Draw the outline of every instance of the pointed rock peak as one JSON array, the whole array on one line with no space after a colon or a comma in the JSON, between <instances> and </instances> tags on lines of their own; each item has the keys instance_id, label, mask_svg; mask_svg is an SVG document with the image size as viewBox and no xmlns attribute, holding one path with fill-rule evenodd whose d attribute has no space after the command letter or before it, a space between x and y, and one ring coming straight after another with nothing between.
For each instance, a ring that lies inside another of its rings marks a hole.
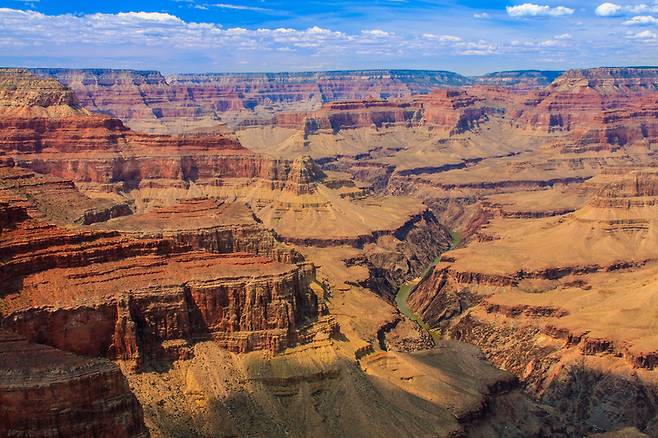
<instances>
[{"instance_id":1,"label":"pointed rock peak","mask_svg":"<svg viewBox=\"0 0 658 438\"><path fill-rule=\"evenodd\" d=\"M310 156L304 155L298 157L291 163L290 170L288 174L284 189L285 191L293 193L297 195L308 194L315 192L317 182L323 180L326 176L323 172Z\"/></svg>"},{"instance_id":2,"label":"pointed rock peak","mask_svg":"<svg viewBox=\"0 0 658 438\"><path fill-rule=\"evenodd\" d=\"M298 183L306 184L322 180L327 176L325 174L321 169L309 155L303 155L298 157L293 161L289 175L287 180L293 180Z\"/></svg>"}]
</instances>

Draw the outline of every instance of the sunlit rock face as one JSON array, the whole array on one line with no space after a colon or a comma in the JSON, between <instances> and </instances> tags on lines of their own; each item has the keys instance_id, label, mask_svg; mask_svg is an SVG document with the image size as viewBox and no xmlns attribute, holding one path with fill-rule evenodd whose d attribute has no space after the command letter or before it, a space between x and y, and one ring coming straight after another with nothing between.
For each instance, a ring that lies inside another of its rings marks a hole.
<instances>
[{"instance_id":1,"label":"sunlit rock face","mask_svg":"<svg viewBox=\"0 0 658 438\"><path fill-rule=\"evenodd\" d=\"M655 314L658 271L656 211L656 68L606 68L565 72L503 72L469 79L445 72L376 71L272 74L201 74L164 77L160 73L117 70L0 70L0 330L0 396L11 418L0 422L0 434L69 435L82 434L136 436L199 436L582 436L602 432L657 435ZM38 396L42 403L31 410L43 420L32 421L29 404ZM397 299L409 293L408 309Z\"/></svg>"}]
</instances>

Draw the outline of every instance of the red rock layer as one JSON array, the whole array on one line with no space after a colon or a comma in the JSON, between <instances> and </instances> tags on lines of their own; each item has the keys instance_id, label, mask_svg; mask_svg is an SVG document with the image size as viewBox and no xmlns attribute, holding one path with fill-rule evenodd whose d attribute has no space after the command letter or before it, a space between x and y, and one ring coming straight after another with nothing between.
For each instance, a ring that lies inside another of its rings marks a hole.
<instances>
[{"instance_id":1,"label":"red rock layer","mask_svg":"<svg viewBox=\"0 0 658 438\"><path fill-rule=\"evenodd\" d=\"M148 255L78 267L58 268L23 277L20 294L12 295L1 321L3 327L21 334L31 340L83 355L138 360L145 356L177 358L184 353L186 342L210 337L232 351L246 352L258 349L280 351L296 342L296 329L317 315L315 296L308 287L314 273L311 266L286 265L246 254L219 255L200 252L188 252L170 256Z\"/></svg>"},{"instance_id":2,"label":"red rock layer","mask_svg":"<svg viewBox=\"0 0 658 438\"><path fill-rule=\"evenodd\" d=\"M202 116L210 113L211 108L205 108L197 104L190 97L186 89L171 87L160 72L153 71L115 70L94 69L86 70L52 69L34 69L33 72L41 76L52 77L72 90L82 105L90 110L100 112L125 121L138 120L152 120L166 118L181 118Z\"/></svg>"},{"instance_id":3,"label":"red rock layer","mask_svg":"<svg viewBox=\"0 0 658 438\"><path fill-rule=\"evenodd\" d=\"M288 174L294 166L289 161L268 159L244 149L233 136L221 131L184 135L163 135L135 133L127 129L119 120L81 110L70 92L57 84L56 90L60 95L52 94L53 80L36 77L23 70L0 70L0 91L6 90L0 97L0 151L13 158L15 165L71 180L97 183L106 185L119 184L124 191L138 187L143 180L164 179L182 181L193 181L204 179L215 181L222 178L246 178L263 180L277 188L283 188L287 184ZM42 91L48 98L23 97L16 90L28 86L37 95Z\"/></svg>"},{"instance_id":4,"label":"red rock layer","mask_svg":"<svg viewBox=\"0 0 658 438\"><path fill-rule=\"evenodd\" d=\"M480 104L481 99L470 95L465 91L459 90L447 90L436 90L427 95L416 98L415 103L422 109L423 115L423 121L425 125L438 128L446 129L454 133L458 133L477 128L480 122L486 120L486 114L490 110Z\"/></svg>"},{"instance_id":5,"label":"red rock layer","mask_svg":"<svg viewBox=\"0 0 658 438\"><path fill-rule=\"evenodd\" d=\"M342 129L364 128L373 126L379 128L399 125L409 127L422 125L455 133L477 128L480 122L486 120L486 115L489 109L480 104L481 100L461 90L450 89L434 90L431 94L415 97L409 101L390 101L378 100L346 101L327 103L318 112L304 113L277 113L274 122L277 126L291 128L303 128L306 135L322 130L330 130L336 133Z\"/></svg>"},{"instance_id":6,"label":"red rock layer","mask_svg":"<svg viewBox=\"0 0 658 438\"><path fill-rule=\"evenodd\" d=\"M117 231L62 228L32 217L30 213L40 210L26 198L21 197L14 187L0 184L0 216L3 222L0 244L3 250L0 262L0 300L2 307L0 325L19 333L31 340L85 355L138 360L144 355L175 356L179 354L179 346L198 337L212 337L234 351L269 349L277 351L296 342L297 329L318 315L317 298L308 286L315 276L312 266L276 262L268 258L244 254L222 255L193 250L201 247L220 252L245 248L297 263L299 257L276 244L271 235L256 226L244 230L227 227L230 232L212 235L212 231L186 231L124 236ZM26 177L22 169L0 168L5 178ZM262 242L256 243L257 236L241 236L254 231L259 231ZM182 341L171 348L166 343L171 341Z\"/></svg>"},{"instance_id":7,"label":"red rock layer","mask_svg":"<svg viewBox=\"0 0 658 438\"><path fill-rule=\"evenodd\" d=\"M519 127L547 132L566 132L572 134L560 147L566 152L582 152L590 150L613 150L629 145L641 145L645 147L658 139L658 97L656 93L658 86L658 69L638 68L602 68L598 69L568 71L544 90L533 95L516 114L514 123Z\"/></svg>"},{"instance_id":8,"label":"red rock layer","mask_svg":"<svg viewBox=\"0 0 658 438\"><path fill-rule=\"evenodd\" d=\"M252 212L245 204L224 202L216 199L185 199L176 204L162 207L153 207L146 212L121 217L105 222L94 224L94 229L113 230L119 231L123 235L144 239L164 239L173 241L176 247L207 251L219 254L241 252L263 256L282 263L290 264L303 262L303 257L292 248L282 244L275 239L273 232L255 220Z\"/></svg>"},{"instance_id":9,"label":"red rock layer","mask_svg":"<svg viewBox=\"0 0 658 438\"><path fill-rule=\"evenodd\" d=\"M380 127L401 124L405 125L418 124L419 116L417 110L408 103L396 103L378 100L367 100L363 101L344 101L325 104L320 111L313 113L282 113L276 115L275 124L282 127L297 128L303 127L306 133L310 133L320 130L332 130L336 132L342 129L349 129L373 126Z\"/></svg>"},{"instance_id":10,"label":"red rock layer","mask_svg":"<svg viewBox=\"0 0 658 438\"><path fill-rule=\"evenodd\" d=\"M80 357L42 345L27 342L24 338L9 332L0 330L0 436L12 437L17 436L44 437L48 436L145 437L149 435L143 420L142 409L129 388L126 380L117 366L106 360Z\"/></svg>"},{"instance_id":11,"label":"red rock layer","mask_svg":"<svg viewBox=\"0 0 658 438\"><path fill-rule=\"evenodd\" d=\"M321 103L342 100L360 100L370 98L404 97L442 87L469 84L471 80L451 72L437 71L394 71L396 70L259 74L194 74L170 76L167 80L157 71L108 70L33 69L36 74L54 78L72 89L85 108L114 116L128 123L146 121L207 118L219 113L230 111L248 111L258 106L307 104L311 102Z\"/></svg>"}]
</instances>

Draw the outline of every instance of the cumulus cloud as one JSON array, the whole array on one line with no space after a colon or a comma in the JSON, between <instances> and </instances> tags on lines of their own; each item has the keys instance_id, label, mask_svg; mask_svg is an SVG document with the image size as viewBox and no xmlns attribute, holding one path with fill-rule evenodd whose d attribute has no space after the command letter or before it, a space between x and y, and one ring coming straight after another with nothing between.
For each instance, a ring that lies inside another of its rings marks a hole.
<instances>
[{"instance_id":1,"label":"cumulus cloud","mask_svg":"<svg viewBox=\"0 0 658 438\"><path fill-rule=\"evenodd\" d=\"M556 17L561 16L572 15L575 11L574 9L562 6L551 7L547 5L541 5L530 3L526 3L519 5L506 7L507 14L512 17L526 17L549 16Z\"/></svg>"},{"instance_id":2,"label":"cumulus cloud","mask_svg":"<svg viewBox=\"0 0 658 438\"><path fill-rule=\"evenodd\" d=\"M151 12L123 12L115 14L100 13L78 16L68 14L51 16L37 12L0 8L0 33L28 43L41 44L105 44L109 42L113 44L158 45L183 48L190 47L205 47L210 48L230 45L242 48L250 47L267 49L272 45L280 43L301 47L308 47L328 41L348 40L348 36L343 33L315 26L300 30L284 28L250 30L243 28L223 28L213 23L186 22L171 14Z\"/></svg>"},{"instance_id":3,"label":"cumulus cloud","mask_svg":"<svg viewBox=\"0 0 658 438\"><path fill-rule=\"evenodd\" d=\"M627 37L631 39L639 40L644 41L654 41L658 39L658 34L652 31L646 30L641 32L635 33L631 33L627 34Z\"/></svg>"},{"instance_id":4,"label":"cumulus cloud","mask_svg":"<svg viewBox=\"0 0 658 438\"><path fill-rule=\"evenodd\" d=\"M622 15L622 6L612 3L607 2L599 5L595 10L595 14L599 16L608 17Z\"/></svg>"},{"instance_id":5,"label":"cumulus cloud","mask_svg":"<svg viewBox=\"0 0 658 438\"><path fill-rule=\"evenodd\" d=\"M658 25L658 18L651 16L646 15L644 16L635 16L628 20L623 23L624 25L639 26L654 25Z\"/></svg>"},{"instance_id":6,"label":"cumulus cloud","mask_svg":"<svg viewBox=\"0 0 658 438\"><path fill-rule=\"evenodd\" d=\"M459 54L469 56L478 56L493 55L497 53L499 49L497 45L484 40L480 40L476 42L463 42L457 43L458 48L460 49Z\"/></svg>"},{"instance_id":7,"label":"cumulus cloud","mask_svg":"<svg viewBox=\"0 0 658 438\"><path fill-rule=\"evenodd\" d=\"M484 12L482 13L477 13L473 14L473 17L477 19L486 19L490 18L490 15L488 13Z\"/></svg>"},{"instance_id":8,"label":"cumulus cloud","mask_svg":"<svg viewBox=\"0 0 658 438\"><path fill-rule=\"evenodd\" d=\"M621 5L614 3L606 2L599 5L595 10L595 14L602 17L615 17L634 14L658 12L658 3L654 3L654 5L650 5L643 3L632 5Z\"/></svg>"},{"instance_id":9,"label":"cumulus cloud","mask_svg":"<svg viewBox=\"0 0 658 438\"><path fill-rule=\"evenodd\" d=\"M392 30L375 26L348 32L317 25L300 28L288 27L223 27L217 23L187 21L172 13L139 11L114 13L47 15L37 11L0 8L0 62L7 65L58 66L110 66L126 68L155 68L167 71L228 71L357 68L385 65L405 67L438 67L446 60L459 63L463 56L499 56L504 59L527 57L529 63L550 59L566 59L568 55L582 52L581 34L568 34L564 28L531 40L509 41L504 34L493 33L484 39L463 34L425 32L425 29ZM646 44L656 44L653 32L623 33L630 28L616 31L617 38L608 38L610 34L602 35L597 47L603 50L611 46L629 48L635 46L640 56L646 56ZM560 7L519 5L509 15L520 17L566 15Z\"/></svg>"}]
</instances>

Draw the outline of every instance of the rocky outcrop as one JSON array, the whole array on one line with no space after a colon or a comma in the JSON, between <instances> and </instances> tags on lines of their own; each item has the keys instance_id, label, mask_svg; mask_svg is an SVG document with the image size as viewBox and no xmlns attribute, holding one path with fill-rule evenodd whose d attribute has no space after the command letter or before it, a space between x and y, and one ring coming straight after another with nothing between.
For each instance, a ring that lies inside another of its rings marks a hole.
<instances>
[{"instance_id":1,"label":"rocky outcrop","mask_svg":"<svg viewBox=\"0 0 658 438\"><path fill-rule=\"evenodd\" d=\"M581 152L601 150L614 150L633 145L647 146L656 140L658 132L658 109L655 92L658 85L658 70L654 68L600 68L584 70L571 70L558 77L553 83L527 100L525 106L518 110L513 123L519 127L547 132L568 132L571 136L557 145L565 152Z\"/></svg>"},{"instance_id":2,"label":"rocky outcrop","mask_svg":"<svg viewBox=\"0 0 658 438\"><path fill-rule=\"evenodd\" d=\"M296 195L309 194L314 192L318 182L327 177L317 164L308 156L300 156L294 160L291 166L283 189Z\"/></svg>"},{"instance_id":3,"label":"rocky outcrop","mask_svg":"<svg viewBox=\"0 0 658 438\"><path fill-rule=\"evenodd\" d=\"M251 99L253 106L266 102L271 103L316 100L320 102L327 102L343 100L359 100L371 97L379 98L400 97L428 91L437 87L462 85L470 83L469 79L451 72L440 71L384 70L367 70L363 71L353 71L245 74L200 74L176 75L169 78L172 85L186 85L210 96L211 91L229 93Z\"/></svg>"},{"instance_id":4,"label":"rocky outcrop","mask_svg":"<svg viewBox=\"0 0 658 438\"><path fill-rule=\"evenodd\" d=\"M423 125L437 129L444 130L451 134L457 134L476 129L479 127L480 123L487 120L486 114L492 110L486 107L481 104L481 99L470 95L465 91L451 89L453 90L436 90L427 95L416 98L415 102L423 110Z\"/></svg>"},{"instance_id":5,"label":"rocky outcrop","mask_svg":"<svg viewBox=\"0 0 658 438\"><path fill-rule=\"evenodd\" d=\"M33 207L32 214L41 217L58 224L69 224L74 223L84 225L106 221L113 218L132 214L132 210L128 202L115 202L107 200L92 200L78 191L72 181L38 174L26 169L4 166L0 166L0 189L15 196L23 198Z\"/></svg>"},{"instance_id":6,"label":"rocky outcrop","mask_svg":"<svg viewBox=\"0 0 658 438\"><path fill-rule=\"evenodd\" d=\"M342 101L325 104L319 112L309 113L285 113L277 114L275 121L275 126L294 128L303 128L305 136L324 130L335 133L343 129L351 129L368 127L372 126L378 128L400 125L405 126L419 125L421 115L416 108L409 103L398 103L381 100L365 100L363 101Z\"/></svg>"},{"instance_id":7,"label":"rocky outcrop","mask_svg":"<svg viewBox=\"0 0 658 438\"><path fill-rule=\"evenodd\" d=\"M78 182L92 183L101 191L130 191L144 183L152 186L154 180L170 180L169 184L203 181L207 184L220 185L223 178L238 178L258 180L274 189L309 190L299 184L300 172L305 173L314 166L308 157L298 162L268 158L251 152L241 146L234 136L220 129L202 133L169 135L136 133L128 129L117 119L91 113L81 108L71 93L52 80L37 77L24 70L0 70L0 89L11 90L0 95L0 112L3 116L0 125L0 148L17 166ZM61 94L34 103L35 98L22 98L14 90L24 86L50 96L53 87ZM311 176L320 178L319 169L314 169ZM92 213L83 222L94 218Z\"/></svg>"},{"instance_id":8,"label":"rocky outcrop","mask_svg":"<svg viewBox=\"0 0 658 438\"><path fill-rule=\"evenodd\" d=\"M441 225L431 211L426 210L417 221L409 222L390 236L381 236L374 244L366 245L364 258L370 274L367 286L381 294L393 296L395 292L403 283L421 274L424 268L431 264L435 257L440 253L448 249L450 245L450 235L447 229Z\"/></svg>"},{"instance_id":9,"label":"rocky outcrop","mask_svg":"<svg viewBox=\"0 0 658 438\"><path fill-rule=\"evenodd\" d=\"M32 69L31 71L39 76L52 77L73 91L82 106L92 111L105 114L121 120L134 129L159 132L174 131L178 132L216 125L218 121L213 108L199 104L192 98L184 87L172 87L160 72L150 71L99 69L78 70L74 69Z\"/></svg>"},{"instance_id":10,"label":"rocky outcrop","mask_svg":"<svg viewBox=\"0 0 658 438\"><path fill-rule=\"evenodd\" d=\"M612 167L584 185L593 194L582 207L561 217L524 220L493 218L479 240L473 240L463 248L443 254L442 260L412 293L408 304L426 322L450 337L477 345L493 363L514 373L535 397L554 406L574 422L582 421L585 432L614 430L630 425L651 434L658 407L654 402L657 391L655 376L658 355L652 327L646 312L655 298L656 241L657 219L655 205L658 183L655 167Z\"/></svg>"},{"instance_id":11,"label":"rocky outcrop","mask_svg":"<svg viewBox=\"0 0 658 438\"><path fill-rule=\"evenodd\" d=\"M27 342L24 338L7 331L0 331L0 430L0 436L30 436L35 437L58 436L81 437L86 436L109 437L148 437L149 433L145 426L141 407L132 393L124 376L116 365L104 359L84 358L46 346Z\"/></svg>"},{"instance_id":12,"label":"rocky outcrop","mask_svg":"<svg viewBox=\"0 0 658 438\"><path fill-rule=\"evenodd\" d=\"M172 205L154 207L147 211L95 224L93 228L100 230L117 230L123 235L141 239L164 240L171 241L177 247L223 254L241 252L263 256L284 263L296 263L303 262L303 257L295 250L277 241L273 233L256 220L250 209L244 204L227 202L216 199L198 198L196 199L186 199Z\"/></svg>"},{"instance_id":13,"label":"rocky outcrop","mask_svg":"<svg viewBox=\"0 0 658 438\"><path fill-rule=\"evenodd\" d=\"M185 354L185 342L210 337L229 350L243 352L261 349L280 351L296 342L296 329L317 315L317 299L308 287L314 276L312 267L280 264L246 254L214 255L198 251L172 256L143 256L78 268L56 269L24 277L20 293L5 311L0 325L32 340L83 355L140 361L144 357L167 358L175 359ZM62 285L62 293L52 295L54 284ZM24 300L30 303L27 307L16 303Z\"/></svg>"},{"instance_id":14,"label":"rocky outcrop","mask_svg":"<svg viewBox=\"0 0 658 438\"><path fill-rule=\"evenodd\" d=\"M341 130L373 127L378 129L400 126L409 128L423 126L453 134L459 133L478 128L480 122L486 121L486 113L492 110L481 105L481 99L469 95L466 91L454 89L439 89L425 95L412 97L398 101L376 100L371 99L359 101L343 101L324 104L320 110L314 112L286 113L278 113L273 122L276 127L302 129L305 136L323 132L337 133Z\"/></svg>"},{"instance_id":15,"label":"rocky outcrop","mask_svg":"<svg viewBox=\"0 0 658 438\"><path fill-rule=\"evenodd\" d=\"M2 187L3 230L0 240L3 249L0 271L2 313L0 325L21 334L30 340L80 354L140 362L143 357L175 358L185 354L185 342L211 337L231 350L244 352L259 349L278 351L297 342L297 330L315 319L319 313L317 297L309 287L314 278L313 266L302 263L301 256L275 241L272 235L256 222L244 206L236 212L219 205L201 210L217 215L204 218L209 228L194 220L194 203L158 210L145 218L140 215L118 218L97 230L60 227L31 216L38 208L10 185ZM20 169L2 168L8 181L40 178ZM235 252L246 249L269 258ZM178 222L186 223L187 227L175 227Z\"/></svg>"}]
</instances>

